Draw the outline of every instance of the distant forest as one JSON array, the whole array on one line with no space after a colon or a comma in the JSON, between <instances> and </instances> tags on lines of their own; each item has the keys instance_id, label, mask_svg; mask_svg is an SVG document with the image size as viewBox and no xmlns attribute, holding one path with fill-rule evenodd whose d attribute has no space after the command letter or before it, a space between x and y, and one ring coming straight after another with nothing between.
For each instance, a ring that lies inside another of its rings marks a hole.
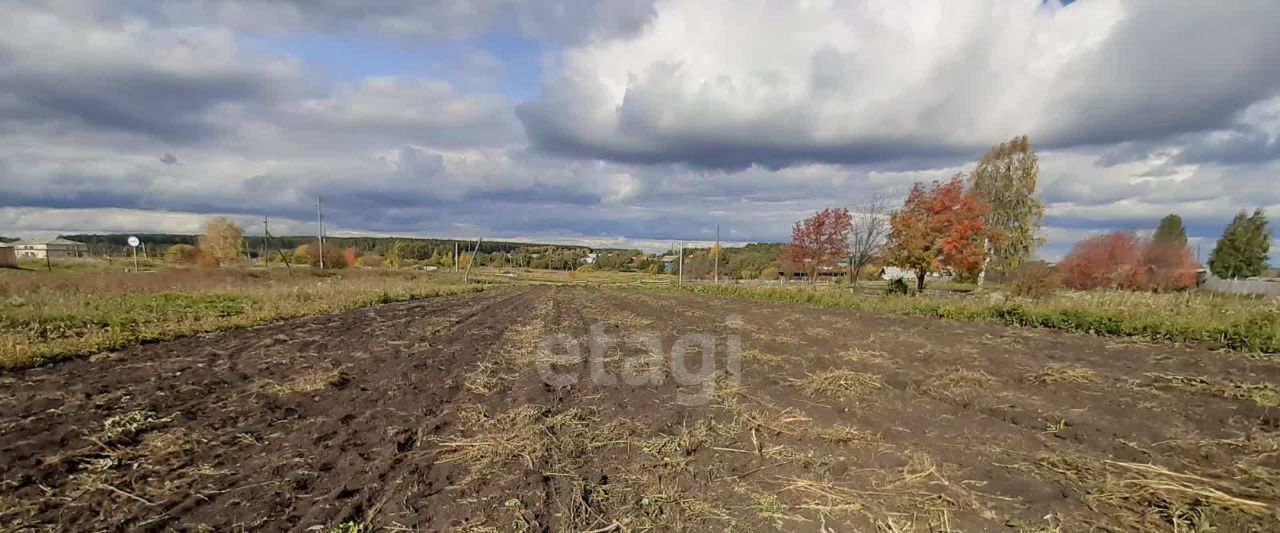
<instances>
[{"instance_id":1,"label":"distant forest","mask_svg":"<svg viewBox=\"0 0 1280 533\"><path fill-rule=\"evenodd\" d=\"M387 255L398 243L403 257L410 259L425 259L434 255L447 255L453 253L455 244L468 253L474 249L475 241L392 237L335 237L325 236L325 245L336 248L355 248L357 252ZM148 249L160 252L175 244L198 245L198 235L175 234L73 234L58 237L86 244L93 254L123 255L128 251L127 238L132 235L139 238ZM302 245L315 242L315 236L287 236L275 237L269 240L261 236L244 236L245 250L255 258L262 250L273 254L276 249L292 250ZM484 255L496 252L507 253L526 248L589 249L582 246L570 246L504 241L483 241L478 251ZM590 249L594 251L624 251L620 249Z\"/></svg>"},{"instance_id":2,"label":"distant forest","mask_svg":"<svg viewBox=\"0 0 1280 533\"><path fill-rule=\"evenodd\" d=\"M567 270L583 266L583 259L588 252L598 254L593 268L609 270L661 272L666 269L661 256L675 251L650 256L637 249L604 248L505 241L483 241L475 264L486 266L521 266ZM709 278L716 273L727 279L766 277L772 279L789 267L782 259L783 244L760 243L736 247L724 247L719 255L719 266L717 270L714 251L709 248L685 248L684 276L690 279ZM325 237L325 248L336 253L340 250L354 249L356 256L373 255L428 265L448 265L456 243L463 254L471 254L476 241L389 237ZM270 261L275 261L277 248L289 254L316 243L314 236L284 236L268 240L261 236L244 236L245 251L252 259L264 256ZM75 234L58 237L86 244L92 255L128 255L127 234ZM162 256L173 245L198 246L199 236L182 234L134 234L145 244L148 255Z\"/></svg>"}]
</instances>

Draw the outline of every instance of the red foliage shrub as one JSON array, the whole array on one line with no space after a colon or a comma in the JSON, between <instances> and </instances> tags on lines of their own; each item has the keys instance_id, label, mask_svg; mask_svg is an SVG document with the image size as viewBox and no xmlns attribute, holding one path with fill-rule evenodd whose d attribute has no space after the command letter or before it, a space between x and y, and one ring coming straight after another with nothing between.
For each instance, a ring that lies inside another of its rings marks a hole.
<instances>
[{"instance_id":1,"label":"red foliage shrub","mask_svg":"<svg viewBox=\"0 0 1280 533\"><path fill-rule=\"evenodd\" d=\"M1143 267L1144 243L1135 235L1129 232L1112 232L1090 237L1076 244L1071 251L1059 265L1059 270L1063 277L1063 283L1066 287L1083 290L1099 288L1127 289L1146 288L1145 272Z\"/></svg>"},{"instance_id":2,"label":"red foliage shrub","mask_svg":"<svg viewBox=\"0 0 1280 533\"><path fill-rule=\"evenodd\" d=\"M1195 287L1197 279L1196 274L1197 264L1190 248L1182 241L1160 243L1154 242L1148 244L1145 253L1144 263L1147 267L1150 284L1150 288L1157 291L1180 290Z\"/></svg>"},{"instance_id":3,"label":"red foliage shrub","mask_svg":"<svg viewBox=\"0 0 1280 533\"><path fill-rule=\"evenodd\" d=\"M1157 244L1141 239L1129 232L1112 232L1091 237L1078 243L1058 266L1064 285L1070 288L1083 290L1099 288L1160 291L1185 289L1196 286L1196 264L1190 250L1185 243L1175 242Z\"/></svg>"}]
</instances>

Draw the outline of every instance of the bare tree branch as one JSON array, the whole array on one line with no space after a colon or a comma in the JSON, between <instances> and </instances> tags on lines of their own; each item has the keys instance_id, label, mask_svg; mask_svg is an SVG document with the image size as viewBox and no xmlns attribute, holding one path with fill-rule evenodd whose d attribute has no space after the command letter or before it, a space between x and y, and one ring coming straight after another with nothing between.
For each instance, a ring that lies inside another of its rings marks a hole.
<instances>
[{"instance_id":1,"label":"bare tree branch","mask_svg":"<svg viewBox=\"0 0 1280 533\"><path fill-rule=\"evenodd\" d=\"M886 242L890 229L888 216L890 203L887 197L876 192L865 201L852 209L852 222L848 241L850 273L852 283L856 286L858 276L863 268L879 255Z\"/></svg>"}]
</instances>

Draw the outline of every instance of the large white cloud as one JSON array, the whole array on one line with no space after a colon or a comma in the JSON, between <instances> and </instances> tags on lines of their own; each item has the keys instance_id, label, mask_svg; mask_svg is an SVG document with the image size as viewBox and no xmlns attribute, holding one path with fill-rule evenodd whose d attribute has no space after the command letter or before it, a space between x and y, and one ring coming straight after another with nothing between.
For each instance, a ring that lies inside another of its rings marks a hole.
<instances>
[{"instance_id":1,"label":"large white cloud","mask_svg":"<svg viewBox=\"0 0 1280 533\"><path fill-rule=\"evenodd\" d=\"M1271 27L1280 14L1280 4L1267 0L1244 0L1229 3L1089 0L1062 7L1039 0L1006 1L866 0L780 3L761 0L666 0L658 3L656 19L633 39L588 44L565 51L558 68L548 75L542 97L519 108L531 140L542 148L568 154L640 162L685 162L710 166L787 165L799 161L861 162L965 154L1025 132L1043 146L1060 147L1159 137L1222 126L1236 112L1280 89L1280 64L1271 56L1280 46L1280 34Z\"/></svg>"}]
</instances>

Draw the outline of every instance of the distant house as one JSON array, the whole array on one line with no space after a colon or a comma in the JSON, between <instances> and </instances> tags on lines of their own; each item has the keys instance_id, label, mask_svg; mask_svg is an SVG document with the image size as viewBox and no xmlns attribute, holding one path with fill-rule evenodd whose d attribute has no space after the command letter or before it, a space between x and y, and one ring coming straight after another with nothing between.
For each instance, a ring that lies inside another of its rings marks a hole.
<instances>
[{"instance_id":1,"label":"distant house","mask_svg":"<svg viewBox=\"0 0 1280 533\"><path fill-rule=\"evenodd\" d=\"M53 259L60 258L73 258L84 257L88 255L88 247L81 243L60 238L47 241L29 241L25 240L12 243L14 249L18 258L36 258L40 259L49 258Z\"/></svg>"},{"instance_id":2,"label":"distant house","mask_svg":"<svg viewBox=\"0 0 1280 533\"><path fill-rule=\"evenodd\" d=\"M17 267L17 262L15 249L11 246L4 243L0 243L0 268L12 268Z\"/></svg>"},{"instance_id":3,"label":"distant house","mask_svg":"<svg viewBox=\"0 0 1280 533\"><path fill-rule=\"evenodd\" d=\"M916 275L914 269L905 269L894 266L885 266L880 270L879 275L880 279L888 281L899 279L915 279Z\"/></svg>"},{"instance_id":4,"label":"distant house","mask_svg":"<svg viewBox=\"0 0 1280 533\"><path fill-rule=\"evenodd\" d=\"M671 272L675 268L675 264L678 260L678 256L673 254L669 255L665 255L660 258L660 263L662 264L662 268L664 272Z\"/></svg>"},{"instance_id":5,"label":"distant house","mask_svg":"<svg viewBox=\"0 0 1280 533\"><path fill-rule=\"evenodd\" d=\"M587 253L580 261L587 265L593 265L597 262L598 255L597 253Z\"/></svg>"},{"instance_id":6,"label":"distant house","mask_svg":"<svg viewBox=\"0 0 1280 533\"><path fill-rule=\"evenodd\" d=\"M880 269L879 275L880 279L890 281L898 279L913 280L917 278L915 269L906 269L894 266L886 266ZM951 277L945 273L929 272L925 277L937 279L941 278L944 279Z\"/></svg>"}]
</instances>

